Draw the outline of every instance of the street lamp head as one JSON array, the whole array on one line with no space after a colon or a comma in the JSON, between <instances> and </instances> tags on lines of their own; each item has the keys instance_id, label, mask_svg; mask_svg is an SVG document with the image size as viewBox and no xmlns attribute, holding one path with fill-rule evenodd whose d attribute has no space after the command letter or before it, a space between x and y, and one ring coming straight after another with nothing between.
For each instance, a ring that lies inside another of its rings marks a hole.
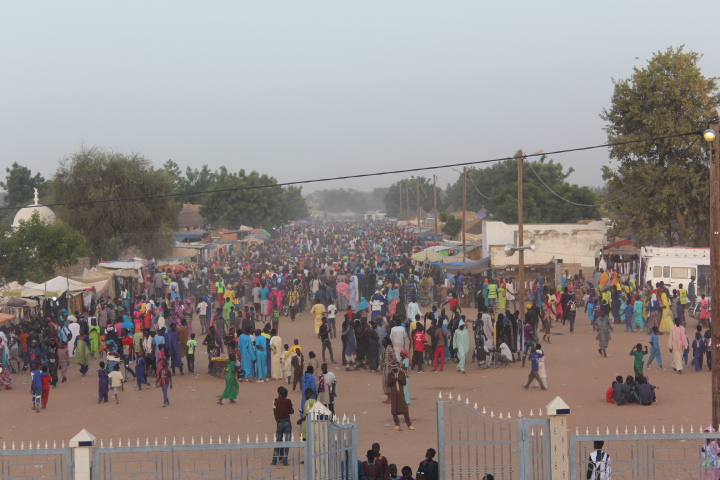
<instances>
[{"instance_id":1,"label":"street lamp head","mask_svg":"<svg viewBox=\"0 0 720 480\"><path fill-rule=\"evenodd\" d=\"M712 142L716 139L717 135L717 131L716 133L713 129L706 129L703 133L703 137L706 142Z\"/></svg>"}]
</instances>

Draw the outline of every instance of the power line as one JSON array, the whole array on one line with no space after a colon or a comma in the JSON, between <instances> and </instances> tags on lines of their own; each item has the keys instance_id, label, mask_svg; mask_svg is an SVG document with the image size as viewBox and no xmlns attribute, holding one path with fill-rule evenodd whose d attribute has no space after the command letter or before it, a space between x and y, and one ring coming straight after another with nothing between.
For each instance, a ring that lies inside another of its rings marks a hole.
<instances>
[{"instance_id":1,"label":"power line","mask_svg":"<svg viewBox=\"0 0 720 480\"><path fill-rule=\"evenodd\" d=\"M471 174L469 177L472 183L478 194L479 194L483 197L488 200L493 200L498 198L506 193L505 189L499 194L496 196L492 197L488 197L481 192L480 191L472 178Z\"/></svg>"},{"instance_id":2,"label":"power line","mask_svg":"<svg viewBox=\"0 0 720 480\"><path fill-rule=\"evenodd\" d=\"M424 171L499 162L513 159L515 157L503 157L491 159L415 168L332 177L270 184L201 191L197 192L185 192L118 198L112 198L48 204L44 206L50 207L131 201L178 197L189 195L198 195L250 190L275 187L283 187L333 181L353 179ZM701 132L695 131L628 141L615 143L607 143L591 146L558 150L550 152L526 155L523 158L539 156L576 152L644 142L649 141L700 134ZM0 211L5 210L16 210L26 207L27 205L8 207L0 207Z\"/></svg>"},{"instance_id":3,"label":"power line","mask_svg":"<svg viewBox=\"0 0 720 480\"><path fill-rule=\"evenodd\" d=\"M663 174L667 172L671 165L673 164L682 157L684 157L688 150L696 143L700 136L698 136L674 159L663 169L656 175L639 187L620 197L606 202L595 204L580 204L567 199L561 196L549 187L541 178L532 166L532 162L528 162L527 164L541 183L552 193L560 199L573 205L584 207L595 207L607 205L624 199L643 189Z\"/></svg>"}]
</instances>

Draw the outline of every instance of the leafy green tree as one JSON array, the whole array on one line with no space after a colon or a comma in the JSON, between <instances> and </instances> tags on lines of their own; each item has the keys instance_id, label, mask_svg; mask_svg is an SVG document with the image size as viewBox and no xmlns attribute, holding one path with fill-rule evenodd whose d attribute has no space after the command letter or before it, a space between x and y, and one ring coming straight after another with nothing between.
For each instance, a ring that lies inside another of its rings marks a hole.
<instances>
[{"instance_id":1,"label":"leafy green tree","mask_svg":"<svg viewBox=\"0 0 720 480\"><path fill-rule=\"evenodd\" d=\"M602 174L612 192L605 197L610 200L650 182L647 187L625 199L607 205L605 209L614 222L613 233L617 235L632 233L638 243L647 245L661 243L668 245L703 246L708 245L709 217L709 174L704 142L701 140L688 149L693 137L677 137L610 147L610 157L617 162L617 166L604 166ZM609 144L694 131L702 128L702 122L711 107L720 102L716 79L703 76L698 64L701 57L697 52L685 52L683 47L671 49L655 53L644 68L634 68L631 78L614 81L614 91L609 109L604 109L600 117L607 122L606 129ZM652 177L664 172L655 181Z\"/></svg>"},{"instance_id":2,"label":"leafy green tree","mask_svg":"<svg viewBox=\"0 0 720 480\"><path fill-rule=\"evenodd\" d=\"M48 182L38 173L33 176L31 170L14 162L10 168L6 168L6 177L4 182L0 182L0 187L6 189L5 204L9 206L22 206L31 204L34 197L34 189L37 188L40 198L44 197L48 193L50 186Z\"/></svg>"},{"instance_id":3,"label":"leafy green tree","mask_svg":"<svg viewBox=\"0 0 720 480\"><path fill-rule=\"evenodd\" d=\"M54 176L55 198L57 203L93 201L145 196L145 199L126 201L104 201L96 203L82 203L56 208L58 215L87 238L89 246L98 258L108 260L118 258L126 248L135 247L147 258L160 258L170 253L173 243L172 234L176 227L180 208L173 197L159 197L155 196L174 193L176 187L166 170L155 170L148 159L136 153L128 155L95 147L86 147L62 161Z\"/></svg>"},{"instance_id":4,"label":"leafy green tree","mask_svg":"<svg viewBox=\"0 0 720 480\"><path fill-rule=\"evenodd\" d=\"M186 167L185 175L185 179L183 184L182 191L191 193L189 195L182 197L182 200L187 203L197 204L202 202L202 196L199 192L215 189L219 173L210 170L206 163L198 170L197 168Z\"/></svg>"},{"instance_id":5,"label":"leafy green tree","mask_svg":"<svg viewBox=\"0 0 720 480\"><path fill-rule=\"evenodd\" d=\"M370 203L367 194L354 189L349 189L342 188L338 189L333 189L319 190L307 196L312 202L316 202L323 211L336 213L350 211L357 213L365 213L369 208Z\"/></svg>"},{"instance_id":6,"label":"leafy green tree","mask_svg":"<svg viewBox=\"0 0 720 480\"><path fill-rule=\"evenodd\" d=\"M587 187L580 187L567 181L568 176L575 170L571 168L564 172L563 166L543 156L539 161L524 160L523 177L523 211L524 221L530 223L572 223L585 219L600 219L601 213L598 207L583 207L566 202L552 193L539 181L538 176L560 196L575 203L588 205L598 203L598 197ZM486 168L468 168L466 207L468 211L478 211L484 206L494 219L510 223L517 223L517 160L507 160L501 162L497 162ZM448 187L448 203L456 208L462 206L462 176L456 183Z\"/></svg>"},{"instance_id":7,"label":"leafy green tree","mask_svg":"<svg viewBox=\"0 0 720 480\"><path fill-rule=\"evenodd\" d=\"M29 220L22 220L19 227L7 235L0 236L0 275L7 281L16 281L23 283L29 280L38 283L55 276L55 269L68 267L77 263L78 258L88 254L86 237L63 221L58 221L52 224L46 224L36 211Z\"/></svg>"},{"instance_id":8,"label":"leafy green tree","mask_svg":"<svg viewBox=\"0 0 720 480\"><path fill-rule=\"evenodd\" d=\"M204 194L200 214L215 227L236 228L243 224L254 227L270 228L278 226L288 220L288 212L285 206L285 199L282 187L274 186L277 182L275 178L254 171L249 174L242 170L236 173L227 171L226 167L221 167L219 171L215 189L220 190L231 189L235 190ZM251 188L259 186L269 186L264 188Z\"/></svg>"},{"instance_id":9,"label":"leafy green tree","mask_svg":"<svg viewBox=\"0 0 720 480\"><path fill-rule=\"evenodd\" d=\"M400 217L400 188L402 185L402 199L403 217L417 217L417 184L415 178L410 179L404 179L390 186L384 198L385 210L390 217ZM423 177L419 177L420 181L420 206L422 211L431 213L434 209L434 201L433 182L431 178ZM442 188L437 187L438 205L438 210L443 209L445 205Z\"/></svg>"},{"instance_id":10,"label":"leafy green tree","mask_svg":"<svg viewBox=\"0 0 720 480\"><path fill-rule=\"evenodd\" d=\"M437 213L441 222L445 222L441 229L442 232L454 238L461 232L463 222L461 218L458 218L451 214L445 211Z\"/></svg>"},{"instance_id":11,"label":"leafy green tree","mask_svg":"<svg viewBox=\"0 0 720 480\"><path fill-rule=\"evenodd\" d=\"M311 215L305 199L302 195L302 187L290 186L283 189L283 198L285 209L285 217L289 220L301 220L306 219Z\"/></svg>"}]
</instances>

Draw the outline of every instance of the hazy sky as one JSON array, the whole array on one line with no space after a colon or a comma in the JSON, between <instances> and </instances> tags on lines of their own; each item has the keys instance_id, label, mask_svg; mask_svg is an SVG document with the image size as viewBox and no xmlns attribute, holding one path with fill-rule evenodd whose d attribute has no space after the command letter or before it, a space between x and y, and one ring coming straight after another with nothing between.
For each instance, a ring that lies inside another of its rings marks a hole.
<instances>
[{"instance_id":1,"label":"hazy sky","mask_svg":"<svg viewBox=\"0 0 720 480\"><path fill-rule=\"evenodd\" d=\"M672 1L387 1L150 1L2 1L0 11L0 172L16 161L50 178L59 160L85 144L143 153L158 166L169 158L181 165L255 169L286 181L487 159L509 155L520 148L528 152L586 146L605 142L603 123L598 115L610 102L613 78L630 77L633 66L643 66L653 52L680 45L705 55L701 63L705 76L720 76L720 52L717 47L720 4L718 0ZM576 170L570 180L583 185L600 185L599 167L608 161L606 149L553 157ZM335 182L303 187L306 192L322 188L386 186L400 177L390 176L351 182ZM458 174L445 170L436 173L443 179L454 180Z\"/></svg>"}]
</instances>

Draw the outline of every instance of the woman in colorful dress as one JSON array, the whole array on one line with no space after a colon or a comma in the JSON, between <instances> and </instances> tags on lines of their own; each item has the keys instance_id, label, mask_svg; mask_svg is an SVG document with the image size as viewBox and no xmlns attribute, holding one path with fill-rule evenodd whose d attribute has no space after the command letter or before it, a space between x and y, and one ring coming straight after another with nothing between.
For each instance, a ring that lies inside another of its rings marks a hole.
<instances>
[{"instance_id":1,"label":"woman in colorful dress","mask_svg":"<svg viewBox=\"0 0 720 480\"><path fill-rule=\"evenodd\" d=\"M239 384L237 380L237 373L236 357L234 353L230 353L225 374L225 380L226 382L225 389L217 401L218 405L223 405L223 399L228 399L232 403L236 403L235 400L239 392Z\"/></svg>"}]
</instances>

